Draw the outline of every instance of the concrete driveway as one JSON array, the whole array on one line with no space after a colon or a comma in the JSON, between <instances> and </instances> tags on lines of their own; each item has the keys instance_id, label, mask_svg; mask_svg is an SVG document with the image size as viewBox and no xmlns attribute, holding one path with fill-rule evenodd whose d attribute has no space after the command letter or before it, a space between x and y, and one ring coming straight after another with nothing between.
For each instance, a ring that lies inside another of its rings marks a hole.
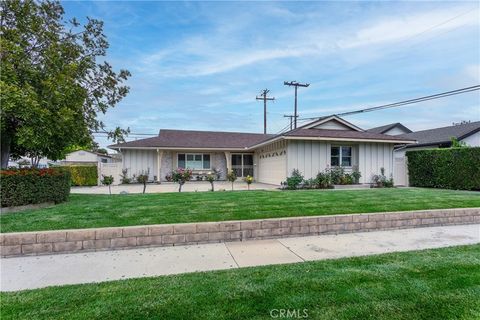
<instances>
[{"instance_id":1,"label":"concrete driveway","mask_svg":"<svg viewBox=\"0 0 480 320\"><path fill-rule=\"evenodd\" d=\"M146 193L178 192L178 184L171 182L165 182L161 184L147 184ZM182 192L203 192L212 190L209 182L201 181L192 181L187 183L182 187ZM71 193L84 194L109 194L108 187L104 186L95 186L91 187L71 187ZM118 194L122 192L133 193L142 193L143 189L143 185L137 184L129 184L127 185L119 185L111 186L112 194ZM259 183L252 183L250 186L250 190L274 190L279 188L279 186L275 185ZM219 181L214 183L215 191L230 190L232 189L231 182ZM238 181L234 183L234 190L248 190L248 187L246 183L242 181Z\"/></svg>"},{"instance_id":2,"label":"concrete driveway","mask_svg":"<svg viewBox=\"0 0 480 320\"><path fill-rule=\"evenodd\" d=\"M55 285L75 284L164 275L265 265L290 263L395 252L480 243L480 224L472 225L451 226L331 235L266 240L169 247L54 255L10 258L1 259L0 287L1 291L12 291L45 287Z\"/></svg>"}]
</instances>

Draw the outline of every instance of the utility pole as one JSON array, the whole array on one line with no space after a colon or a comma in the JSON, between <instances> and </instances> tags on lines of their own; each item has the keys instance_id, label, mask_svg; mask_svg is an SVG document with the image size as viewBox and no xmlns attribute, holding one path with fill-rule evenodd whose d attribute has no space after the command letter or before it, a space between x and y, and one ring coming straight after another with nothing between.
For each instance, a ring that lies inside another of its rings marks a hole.
<instances>
[{"instance_id":1,"label":"utility pole","mask_svg":"<svg viewBox=\"0 0 480 320\"><path fill-rule=\"evenodd\" d=\"M307 83L303 84L299 83L295 81L289 81L291 82L284 81L284 85L290 86L294 86L295 88L295 93L294 112L294 127L296 130L297 126L297 120L298 116L297 109L297 91L298 87L309 87L310 84Z\"/></svg>"},{"instance_id":2,"label":"utility pole","mask_svg":"<svg viewBox=\"0 0 480 320\"><path fill-rule=\"evenodd\" d=\"M293 118L296 116L292 115L284 115L284 117L288 117L290 121L290 130L294 129L293 128Z\"/></svg>"},{"instance_id":3,"label":"utility pole","mask_svg":"<svg viewBox=\"0 0 480 320\"><path fill-rule=\"evenodd\" d=\"M256 96L256 100L263 100L264 102L264 134L268 133L267 132L267 102L268 100L272 101L276 99L273 97L267 97L268 92L269 94L269 89L265 89L261 92L260 96Z\"/></svg>"}]
</instances>

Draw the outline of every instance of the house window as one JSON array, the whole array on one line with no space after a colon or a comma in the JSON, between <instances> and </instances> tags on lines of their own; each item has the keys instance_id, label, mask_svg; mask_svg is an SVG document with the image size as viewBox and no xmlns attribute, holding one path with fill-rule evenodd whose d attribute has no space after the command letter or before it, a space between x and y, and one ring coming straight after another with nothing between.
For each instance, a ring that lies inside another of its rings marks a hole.
<instances>
[{"instance_id":1,"label":"house window","mask_svg":"<svg viewBox=\"0 0 480 320\"><path fill-rule=\"evenodd\" d=\"M211 163L209 154L178 154L178 167L181 168L186 168L194 170L209 169L211 168L210 163Z\"/></svg>"},{"instance_id":2,"label":"house window","mask_svg":"<svg viewBox=\"0 0 480 320\"><path fill-rule=\"evenodd\" d=\"M108 163L108 160L104 158L101 158L101 163Z\"/></svg>"},{"instance_id":3,"label":"house window","mask_svg":"<svg viewBox=\"0 0 480 320\"><path fill-rule=\"evenodd\" d=\"M331 166L335 166L350 167L352 166L352 147L348 146L332 146L331 149Z\"/></svg>"}]
</instances>

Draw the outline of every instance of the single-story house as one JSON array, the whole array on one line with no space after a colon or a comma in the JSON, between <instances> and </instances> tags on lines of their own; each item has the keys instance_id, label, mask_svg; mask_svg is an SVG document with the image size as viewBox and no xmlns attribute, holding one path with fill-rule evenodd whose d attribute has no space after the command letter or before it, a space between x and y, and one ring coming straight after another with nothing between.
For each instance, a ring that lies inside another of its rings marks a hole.
<instances>
[{"instance_id":1,"label":"single-story house","mask_svg":"<svg viewBox=\"0 0 480 320\"><path fill-rule=\"evenodd\" d=\"M307 178L311 178L328 168L340 166L350 171L356 168L362 173L361 183L369 183L373 174L378 174L383 166L386 176L393 174L393 150L395 145L416 143L414 139L392 136L379 133L368 132L337 116L329 116L317 120L287 132L276 135L232 132L171 130L160 129L159 136L116 144L108 147L122 153L124 167L129 175L148 172L151 181L165 181L175 168L188 168L199 174L218 169L221 173L221 178L225 180L226 174L229 170L235 171L238 177L253 176L257 182L279 185L291 174L292 170L297 169Z\"/></svg>"},{"instance_id":2,"label":"single-story house","mask_svg":"<svg viewBox=\"0 0 480 320\"><path fill-rule=\"evenodd\" d=\"M401 123L394 123L385 125L377 127L376 127L366 130L367 132L384 134L389 135L394 135L392 136L398 135L411 133L412 131Z\"/></svg>"},{"instance_id":3,"label":"single-story house","mask_svg":"<svg viewBox=\"0 0 480 320\"><path fill-rule=\"evenodd\" d=\"M98 163L110 163L117 162L117 160L111 156L107 154L90 151L84 150L77 150L67 154L64 160L60 160L62 165L98 165Z\"/></svg>"},{"instance_id":4,"label":"single-story house","mask_svg":"<svg viewBox=\"0 0 480 320\"><path fill-rule=\"evenodd\" d=\"M417 140L417 144L412 145L410 144L399 146L395 149L395 158L404 158L406 150L417 150L437 148L445 148L450 147L452 138L456 138L460 142L464 142L467 146L476 147L480 147L480 121L476 121L438 128L413 132L400 135L398 137L406 139L412 139Z\"/></svg>"}]
</instances>

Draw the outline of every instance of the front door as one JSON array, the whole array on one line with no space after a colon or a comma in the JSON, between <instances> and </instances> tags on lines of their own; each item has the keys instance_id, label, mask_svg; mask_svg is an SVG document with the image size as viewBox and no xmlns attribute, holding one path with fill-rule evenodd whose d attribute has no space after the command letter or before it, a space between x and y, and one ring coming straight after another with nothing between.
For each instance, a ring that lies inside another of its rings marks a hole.
<instances>
[{"instance_id":1,"label":"front door","mask_svg":"<svg viewBox=\"0 0 480 320\"><path fill-rule=\"evenodd\" d=\"M251 154L232 154L231 157L232 169L235 173L237 177L240 177L253 176L253 155Z\"/></svg>"}]
</instances>

